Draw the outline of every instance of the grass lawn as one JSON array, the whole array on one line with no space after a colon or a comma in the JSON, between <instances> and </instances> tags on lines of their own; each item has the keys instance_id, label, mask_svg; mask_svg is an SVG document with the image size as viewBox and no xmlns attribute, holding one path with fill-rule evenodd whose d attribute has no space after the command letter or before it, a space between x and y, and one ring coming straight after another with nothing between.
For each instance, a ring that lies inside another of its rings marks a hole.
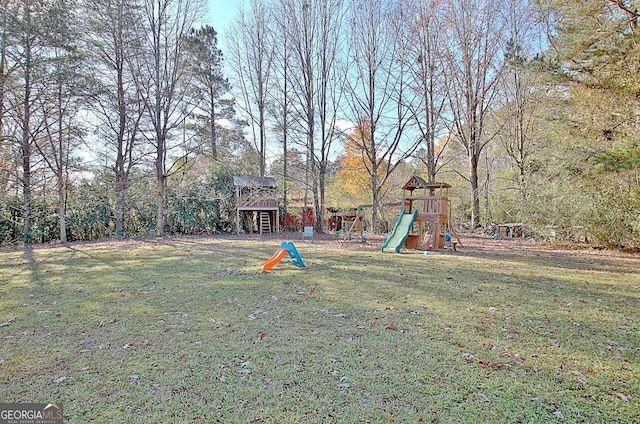
<instances>
[{"instance_id":1,"label":"grass lawn","mask_svg":"<svg viewBox=\"0 0 640 424\"><path fill-rule=\"evenodd\" d=\"M380 253L380 243L363 246L332 241L295 243L307 266L299 269L286 258L267 273L258 269L279 247L279 240L180 238L88 244L0 252L0 402L61 402L68 423L334 423L546 423L550 422L627 423L640 422L640 257L591 251L553 251L510 241L481 241L502 247L493 251L465 237L460 252L431 252Z\"/></svg>"}]
</instances>

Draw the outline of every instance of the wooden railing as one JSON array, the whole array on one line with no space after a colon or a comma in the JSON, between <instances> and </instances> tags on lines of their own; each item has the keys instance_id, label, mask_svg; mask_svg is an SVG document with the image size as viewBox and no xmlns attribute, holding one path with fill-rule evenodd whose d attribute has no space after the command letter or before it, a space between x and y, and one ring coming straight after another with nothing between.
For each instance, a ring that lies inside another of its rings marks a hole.
<instances>
[{"instance_id":1,"label":"wooden railing","mask_svg":"<svg viewBox=\"0 0 640 424\"><path fill-rule=\"evenodd\" d=\"M273 209L277 209L279 203L277 199L267 199L245 198L241 197L237 199L237 207L240 209L267 209L265 208Z\"/></svg>"}]
</instances>

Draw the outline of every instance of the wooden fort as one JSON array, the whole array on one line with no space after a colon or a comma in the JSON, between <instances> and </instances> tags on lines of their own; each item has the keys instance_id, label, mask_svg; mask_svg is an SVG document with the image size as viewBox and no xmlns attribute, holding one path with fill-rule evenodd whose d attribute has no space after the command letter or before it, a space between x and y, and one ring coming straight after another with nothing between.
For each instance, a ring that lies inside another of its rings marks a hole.
<instances>
[{"instance_id":1,"label":"wooden fort","mask_svg":"<svg viewBox=\"0 0 640 424\"><path fill-rule=\"evenodd\" d=\"M261 234L278 232L280 219L279 214L279 201L277 183L274 177L265 177L234 176L233 179L236 195L236 204L237 214L236 218L237 226L237 232L240 233L244 230L251 232L257 231Z\"/></svg>"},{"instance_id":2,"label":"wooden fort","mask_svg":"<svg viewBox=\"0 0 640 424\"><path fill-rule=\"evenodd\" d=\"M403 187L403 207L406 213L413 213L414 209L418 211L411 231L405 240L404 247L425 250L445 248L445 235L449 229L449 205L448 192L449 184L439 182L429 183L417 176L413 176Z\"/></svg>"}]
</instances>

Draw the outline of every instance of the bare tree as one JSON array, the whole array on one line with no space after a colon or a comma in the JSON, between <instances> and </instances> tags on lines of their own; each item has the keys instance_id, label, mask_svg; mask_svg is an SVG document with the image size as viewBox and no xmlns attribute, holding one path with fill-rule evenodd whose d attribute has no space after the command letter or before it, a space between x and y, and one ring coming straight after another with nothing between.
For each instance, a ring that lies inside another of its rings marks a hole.
<instances>
[{"instance_id":1,"label":"bare tree","mask_svg":"<svg viewBox=\"0 0 640 424\"><path fill-rule=\"evenodd\" d=\"M447 95L453 120L451 131L457 140L464 148L467 156L469 169L468 179L472 193L472 227L480 227L480 200L478 180L478 170L480 158L484 149L493 137L485 133L486 119L499 94L499 86L504 66L501 53L505 42L503 14L501 8L503 2L499 0L450 0L446 14L449 24L445 28L447 40L444 58L448 80L447 87Z\"/></svg>"},{"instance_id":2,"label":"bare tree","mask_svg":"<svg viewBox=\"0 0 640 424\"><path fill-rule=\"evenodd\" d=\"M290 56L291 70L289 77L293 83L292 88L293 100L292 104L293 112L296 117L296 126L301 135L301 141L306 153L306 166L304 199L305 207L308 203L308 194L310 188L316 214L320 204L315 194L318 189L318 182L314 176L316 169L316 158L313 152L315 151L316 113L315 93L316 87L316 66L315 46L318 28L315 21L319 4L317 1L299 0L287 0L282 3L287 12L288 22L286 26L287 36L290 41L291 57Z\"/></svg>"},{"instance_id":3,"label":"bare tree","mask_svg":"<svg viewBox=\"0 0 640 424\"><path fill-rule=\"evenodd\" d=\"M291 109L298 122L294 123L304 136L302 140L303 147L307 153L307 168L306 185L311 191L316 220L315 225L317 232L321 232L325 208L325 192L332 149L342 134L336 125L346 75L344 66L339 66L342 59L341 44L346 10L344 0L281 0L280 5L281 16L283 32L281 36L288 42L289 49L287 81L291 88Z\"/></svg>"},{"instance_id":4,"label":"bare tree","mask_svg":"<svg viewBox=\"0 0 640 424\"><path fill-rule=\"evenodd\" d=\"M277 123L276 131L282 133L282 178L283 206L286 214L289 203L289 156L292 109L291 102L292 93L291 68L291 56L288 11L285 2L276 3L271 11L273 19L276 23L273 30L274 64L273 90L269 90L271 94L270 99L270 114Z\"/></svg>"},{"instance_id":5,"label":"bare tree","mask_svg":"<svg viewBox=\"0 0 640 424\"><path fill-rule=\"evenodd\" d=\"M267 13L264 0L250 0L249 11L241 8L235 20L227 30L227 36L229 65L235 73L234 85L241 93L242 101L238 105L250 121L253 143L259 158L259 175L264 177L266 170L267 138L267 113L268 91L273 72L272 68L274 55L272 44L268 38L270 34L267 19Z\"/></svg>"},{"instance_id":6,"label":"bare tree","mask_svg":"<svg viewBox=\"0 0 640 424\"><path fill-rule=\"evenodd\" d=\"M446 24L443 15L443 0L421 0L414 2L409 2L410 7L409 34L410 39L409 52L405 60L409 61L412 75L412 87L415 91L420 101L414 103L415 107L412 112L415 124L422 138L426 155L422 159L426 165L429 182L435 182L442 155L447 144L446 142L438 146L436 142L441 136L446 126L444 119L447 103L445 93L445 71L442 59L442 51L445 41L442 29Z\"/></svg>"},{"instance_id":7,"label":"bare tree","mask_svg":"<svg viewBox=\"0 0 640 424\"><path fill-rule=\"evenodd\" d=\"M8 138L6 133L7 131L4 124L4 119L6 110L5 101L5 94L8 88L9 78L9 72L7 60L7 48L10 41L11 33L9 26L10 16L12 10L15 6L13 0L1 0L0 17L0 145Z\"/></svg>"},{"instance_id":8,"label":"bare tree","mask_svg":"<svg viewBox=\"0 0 640 424\"><path fill-rule=\"evenodd\" d=\"M137 85L138 80L135 58L141 47L141 3L135 0L126 0L106 1L98 0L87 4L86 38L88 42L88 66L93 75L93 88L88 91L90 108L99 120L97 130L106 146L106 163L110 166L115 178L115 195L116 199L115 222L115 236L120 237L125 236L125 214L130 172L142 157L141 146L141 125L145 111L145 105L142 99L142 91Z\"/></svg>"},{"instance_id":9,"label":"bare tree","mask_svg":"<svg viewBox=\"0 0 640 424\"><path fill-rule=\"evenodd\" d=\"M534 43L538 32L536 26L536 7L528 0L508 0L508 8L505 12L508 39L504 53L507 64L504 74L503 90L504 94L504 106L501 111L506 115L504 124L499 134L499 138L503 145L516 170L520 212L523 213L528 202L529 192L528 170L531 158L535 151L535 114L540 102L540 90L535 87L540 87L540 74L535 68Z\"/></svg>"},{"instance_id":10,"label":"bare tree","mask_svg":"<svg viewBox=\"0 0 640 424\"><path fill-rule=\"evenodd\" d=\"M384 184L396 167L414 152L419 145L421 138L408 135L408 126L413 119L411 110L415 108L415 99L410 89L410 66L404 59L408 52L407 16L402 4L380 0L358 0L353 3L351 14L350 48L349 101L350 115L357 124L356 130L360 135L359 140L363 143L359 147L365 157L363 162L371 179L370 186L372 201L372 226L376 230L378 209Z\"/></svg>"},{"instance_id":11,"label":"bare tree","mask_svg":"<svg viewBox=\"0 0 640 424\"><path fill-rule=\"evenodd\" d=\"M46 12L48 5L41 1L35 2L25 0L11 9L12 14L11 21L12 42L7 45L5 59L11 69L12 84L10 92L5 92L5 101L11 111L10 117L16 127L15 140L18 148L21 165L20 181L22 189L22 201L23 239L25 244L30 243L32 236L32 204L34 145L36 138L42 134L42 121L36 104L38 97L44 93L44 87L42 82L46 73L45 63L48 59L47 45L48 47L47 19Z\"/></svg>"},{"instance_id":12,"label":"bare tree","mask_svg":"<svg viewBox=\"0 0 640 424\"><path fill-rule=\"evenodd\" d=\"M318 149L313 152L317 166L317 192L314 190L314 197L319 200L316 203L316 230L321 233L326 209L325 199L326 195L326 187L330 172L331 157L336 141L343 137L343 131L337 125L340 108L345 93L346 79L346 72L344 62L345 55L342 45L346 12L343 0L325 1L320 2L320 9L318 19L319 30L318 55L318 92L316 98L319 117L319 127L320 133Z\"/></svg>"},{"instance_id":13,"label":"bare tree","mask_svg":"<svg viewBox=\"0 0 640 424\"><path fill-rule=\"evenodd\" d=\"M61 243L67 244L67 229L66 225L67 199L74 156L82 140L82 132L76 119L81 106L80 89L83 79L79 72L81 61L78 43L79 37L74 12L70 9L70 5L63 1L57 1L48 10L49 27L52 31L49 40L49 56L47 62L47 77L42 79L46 94L38 96L36 105L42 118L43 134L34 140L34 144L46 165L53 174L56 184L58 199L59 238Z\"/></svg>"},{"instance_id":14,"label":"bare tree","mask_svg":"<svg viewBox=\"0 0 640 424\"><path fill-rule=\"evenodd\" d=\"M152 144L155 148L155 167L157 183L156 204L156 235L163 236L165 232L165 221L164 210L168 171L171 167L167 167L168 153L171 148L170 139L172 131L181 126L189 112L182 103L184 90L189 84L187 80L188 75L186 63L185 45L189 32L202 16L204 6L201 0L144 0L144 11L147 35L145 54L142 64L144 81L139 81L139 87L148 87L143 96L153 130Z\"/></svg>"}]
</instances>

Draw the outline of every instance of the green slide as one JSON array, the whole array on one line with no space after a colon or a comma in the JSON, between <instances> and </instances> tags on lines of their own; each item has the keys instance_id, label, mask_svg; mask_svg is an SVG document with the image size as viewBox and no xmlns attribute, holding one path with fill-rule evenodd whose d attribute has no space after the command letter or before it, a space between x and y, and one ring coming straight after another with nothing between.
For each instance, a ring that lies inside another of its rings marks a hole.
<instances>
[{"instance_id":1,"label":"green slide","mask_svg":"<svg viewBox=\"0 0 640 424\"><path fill-rule=\"evenodd\" d=\"M382 252L389 252L394 251L399 254L400 249L410 232L418 211L416 210L412 213L405 213L405 210L403 209L397 222L392 232L385 242L382 247Z\"/></svg>"}]
</instances>

